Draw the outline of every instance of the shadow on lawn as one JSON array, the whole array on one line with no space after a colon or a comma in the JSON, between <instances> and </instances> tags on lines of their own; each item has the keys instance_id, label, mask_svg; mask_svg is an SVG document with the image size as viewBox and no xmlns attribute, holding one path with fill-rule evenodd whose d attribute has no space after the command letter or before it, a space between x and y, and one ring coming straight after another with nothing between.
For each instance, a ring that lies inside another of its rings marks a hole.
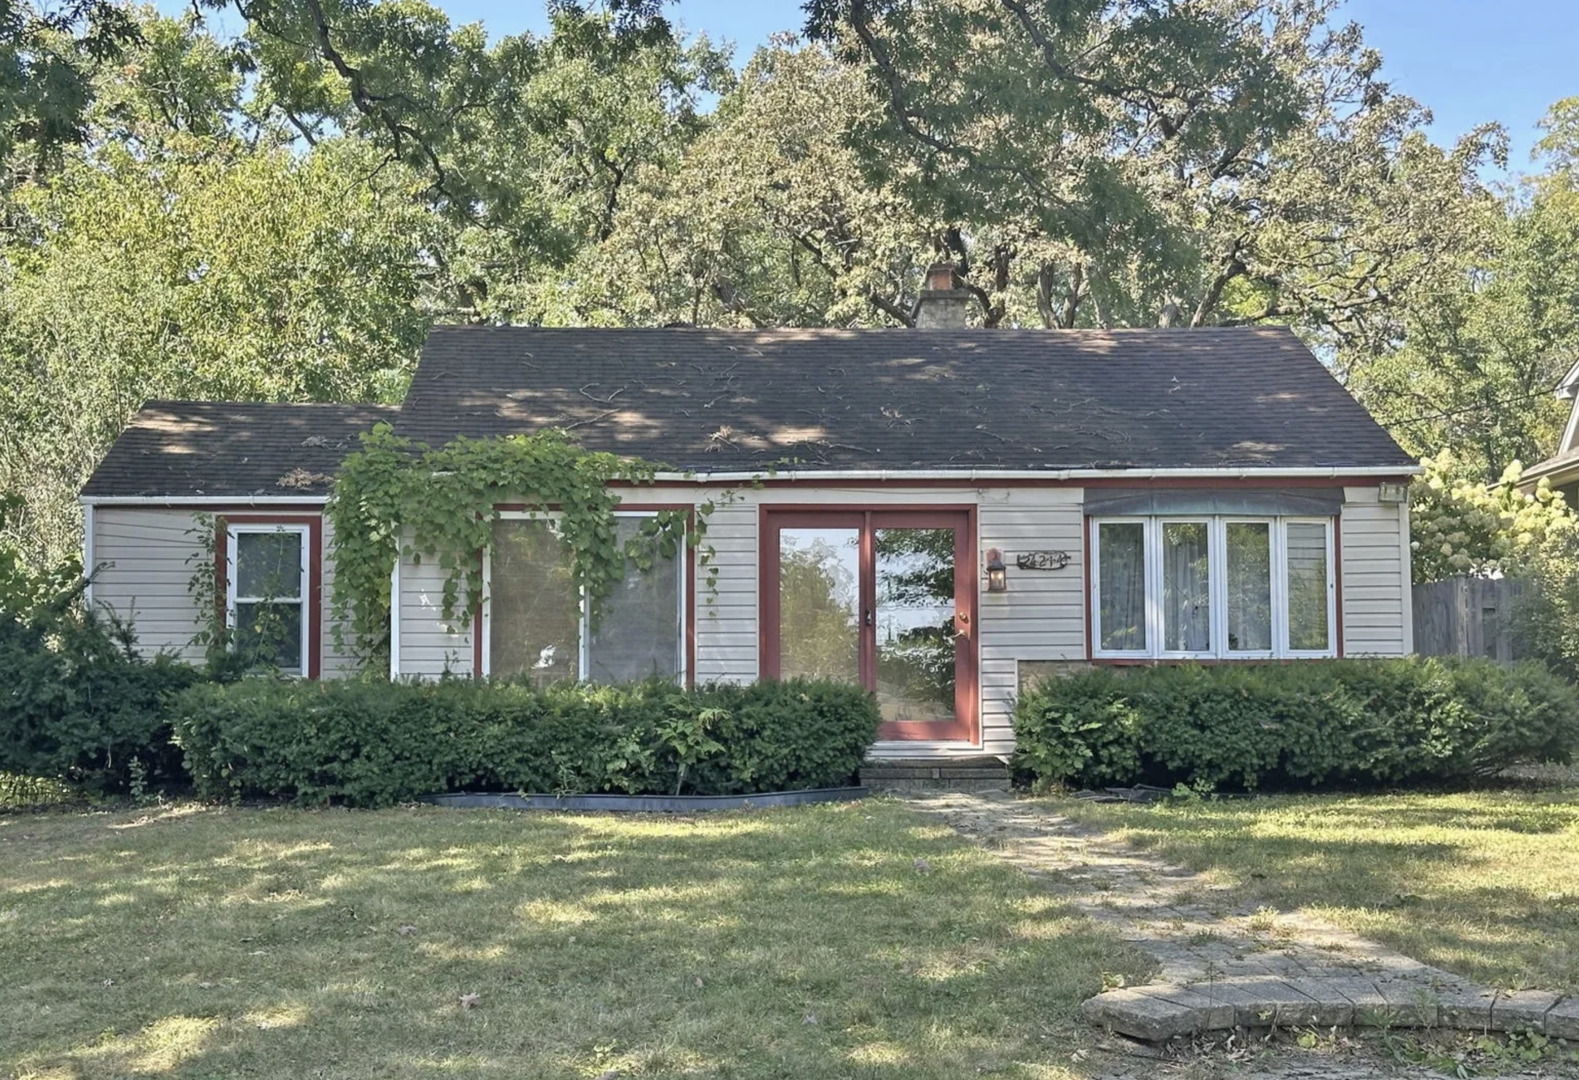
<instances>
[{"instance_id":1,"label":"shadow on lawn","mask_svg":"<svg viewBox=\"0 0 1579 1080\"><path fill-rule=\"evenodd\" d=\"M1564 796L1439 796L1434 805L1419 806L1420 797L1264 799L1158 812L1142 811L1100 815L1102 827L1120 829L1129 843L1192 869L1212 871L1242 892L1246 900L1285 909L1327 909L1352 928L1421 960L1485 982L1563 990L1579 990L1579 863L1571 855L1570 833L1579 829L1579 802Z\"/></svg>"},{"instance_id":2,"label":"shadow on lawn","mask_svg":"<svg viewBox=\"0 0 1579 1080\"><path fill-rule=\"evenodd\" d=\"M892 804L874 803L685 821L415 810L379 814L211 812L118 832L103 826L36 850L24 871L0 870L18 968L3 973L29 1005L0 1008L0 1060L22 1072L89 1078L137 1072L198 1077L325 1073L352 1078L450 1075L595 1077L608 1072L713 1077L963 1077L1021 1062L1060 1063L1085 1037L1072 1019L1078 1002L1102 989L1104 974L1143 976L1141 960L1013 870ZM14 833L0 833L0 866L27 849Z\"/></svg>"}]
</instances>

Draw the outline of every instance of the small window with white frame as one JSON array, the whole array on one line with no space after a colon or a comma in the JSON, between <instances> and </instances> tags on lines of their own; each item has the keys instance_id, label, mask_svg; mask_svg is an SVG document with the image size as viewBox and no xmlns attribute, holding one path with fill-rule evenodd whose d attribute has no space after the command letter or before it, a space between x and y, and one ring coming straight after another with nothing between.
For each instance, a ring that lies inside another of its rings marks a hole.
<instances>
[{"instance_id":1,"label":"small window with white frame","mask_svg":"<svg viewBox=\"0 0 1579 1080\"><path fill-rule=\"evenodd\" d=\"M309 578L309 527L301 524L228 524L227 531L226 616L233 647L239 653L253 657L258 664L272 666L286 674L307 675L312 633L308 614Z\"/></svg>"},{"instance_id":2,"label":"small window with white frame","mask_svg":"<svg viewBox=\"0 0 1579 1080\"><path fill-rule=\"evenodd\" d=\"M1333 520L1326 518L1198 516L1092 518L1092 651L1096 658L1173 659L1258 659L1335 656L1336 597Z\"/></svg>"},{"instance_id":3,"label":"small window with white frame","mask_svg":"<svg viewBox=\"0 0 1579 1080\"><path fill-rule=\"evenodd\" d=\"M616 684L653 678L684 681L685 561L681 552L668 556L655 551L651 566L644 571L628 560L624 574L605 599L597 629L592 631L585 605L574 584L570 557L560 540L551 516L505 511L494 524L494 541L484 563L483 658L485 676L524 679L541 686L577 680ZM622 545L641 536L651 512L625 511L616 513L617 540Z\"/></svg>"}]
</instances>

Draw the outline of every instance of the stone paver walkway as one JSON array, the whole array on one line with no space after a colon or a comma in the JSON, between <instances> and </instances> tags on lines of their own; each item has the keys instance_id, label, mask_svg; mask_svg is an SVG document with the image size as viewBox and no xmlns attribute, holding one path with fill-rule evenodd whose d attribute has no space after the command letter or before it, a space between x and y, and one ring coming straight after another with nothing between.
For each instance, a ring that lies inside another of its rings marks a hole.
<instances>
[{"instance_id":1,"label":"stone paver walkway","mask_svg":"<svg viewBox=\"0 0 1579 1080\"><path fill-rule=\"evenodd\" d=\"M1153 1041L1239 1027L1438 1027L1490 1031L1532 1030L1567 1039L1579 1038L1579 1001L1540 991L1495 992L1307 915L1235 908L1229 892L1204 878L1079 826L1046 807L1002 793L941 793L914 794L909 802L1047 882L1079 908L1158 960L1159 972L1152 984L1104 992L1084 1004L1087 1018L1127 1036Z\"/></svg>"}]
</instances>

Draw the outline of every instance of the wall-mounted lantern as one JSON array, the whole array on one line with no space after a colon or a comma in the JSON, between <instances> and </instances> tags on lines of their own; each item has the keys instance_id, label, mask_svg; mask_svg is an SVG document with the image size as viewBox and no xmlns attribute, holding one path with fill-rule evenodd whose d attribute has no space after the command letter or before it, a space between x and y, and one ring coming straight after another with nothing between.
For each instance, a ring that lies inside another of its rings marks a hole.
<instances>
[{"instance_id":1,"label":"wall-mounted lantern","mask_svg":"<svg viewBox=\"0 0 1579 1080\"><path fill-rule=\"evenodd\" d=\"M1379 485L1378 497L1380 502L1397 504L1405 502L1407 496L1407 483L1399 481L1386 481Z\"/></svg>"},{"instance_id":2,"label":"wall-mounted lantern","mask_svg":"<svg viewBox=\"0 0 1579 1080\"><path fill-rule=\"evenodd\" d=\"M1007 592L1007 576L1005 563L1000 550L993 547L986 552L986 574L988 591L994 593Z\"/></svg>"}]
</instances>

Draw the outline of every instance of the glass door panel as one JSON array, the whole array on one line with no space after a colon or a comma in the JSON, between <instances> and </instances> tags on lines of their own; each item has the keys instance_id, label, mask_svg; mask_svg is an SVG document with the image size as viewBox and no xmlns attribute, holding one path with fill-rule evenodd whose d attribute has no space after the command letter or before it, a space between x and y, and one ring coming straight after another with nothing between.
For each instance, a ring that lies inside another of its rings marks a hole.
<instances>
[{"instance_id":1,"label":"glass door panel","mask_svg":"<svg viewBox=\"0 0 1579 1080\"><path fill-rule=\"evenodd\" d=\"M948 722L956 721L957 649L955 559L955 528L877 528L874 533L875 583L876 692L885 723Z\"/></svg>"},{"instance_id":2,"label":"glass door panel","mask_svg":"<svg viewBox=\"0 0 1579 1080\"><path fill-rule=\"evenodd\" d=\"M779 678L827 679L860 683L860 528L785 527L778 531Z\"/></svg>"},{"instance_id":3,"label":"glass door panel","mask_svg":"<svg viewBox=\"0 0 1579 1080\"><path fill-rule=\"evenodd\" d=\"M878 699L883 722L879 737L885 740L974 741L976 736L973 617L975 598L975 551L970 512L960 509L841 511L789 509L766 514L762 549L760 670L764 678L826 678L850 682L872 691Z\"/></svg>"}]
</instances>

